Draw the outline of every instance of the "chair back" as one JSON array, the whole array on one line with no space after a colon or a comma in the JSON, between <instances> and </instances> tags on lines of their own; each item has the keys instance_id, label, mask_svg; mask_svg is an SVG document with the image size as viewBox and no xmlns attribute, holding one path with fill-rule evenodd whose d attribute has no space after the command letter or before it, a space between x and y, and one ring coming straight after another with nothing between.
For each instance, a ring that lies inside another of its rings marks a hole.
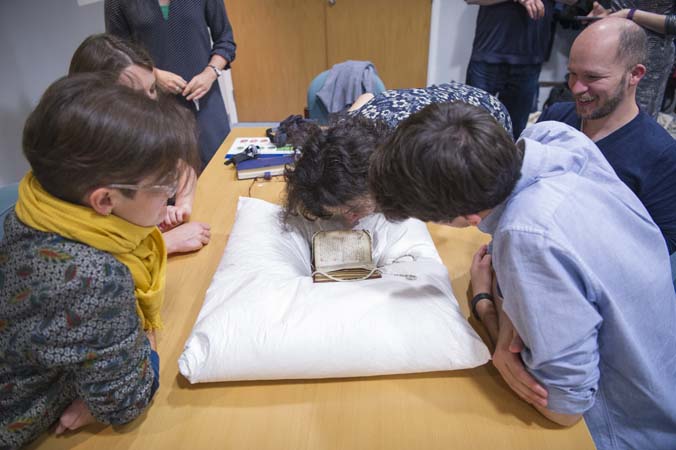
<instances>
[{"instance_id":1,"label":"chair back","mask_svg":"<svg viewBox=\"0 0 676 450\"><path fill-rule=\"evenodd\" d=\"M4 222L5 218L9 212L13 210L15 204L18 198L18 183L15 183L3 186L0 186L0 239L2 239L4 235Z\"/></svg>"},{"instance_id":2,"label":"chair back","mask_svg":"<svg viewBox=\"0 0 676 450\"><path fill-rule=\"evenodd\" d=\"M322 88L329 74L329 70L326 70L317 75L311 82L308 88L307 95L307 104L305 117L311 119L317 120L318 124L325 125L328 123L328 118L329 114L323 102L318 99L317 94ZM376 74L374 81L374 92L371 92L375 95L385 91L385 86L381 79Z\"/></svg>"}]
</instances>

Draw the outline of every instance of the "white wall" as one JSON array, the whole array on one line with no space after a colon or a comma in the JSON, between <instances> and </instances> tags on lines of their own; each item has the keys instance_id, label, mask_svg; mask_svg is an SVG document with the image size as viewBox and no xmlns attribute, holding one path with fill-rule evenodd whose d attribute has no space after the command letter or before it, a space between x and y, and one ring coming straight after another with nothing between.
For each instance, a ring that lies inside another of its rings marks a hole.
<instances>
[{"instance_id":1,"label":"white wall","mask_svg":"<svg viewBox=\"0 0 676 450\"><path fill-rule=\"evenodd\" d=\"M0 73L0 185L18 181L26 170L28 166L21 152L21 134L26 117L35 106L44 90L56 79L66 74L71 55L83 39L90 34L103 32L103 2L78 7L77 0L0 0L0 60L3 64Z\"/></svg>"},{"instance_id":2,"label":"white wall","mask_svg":"<svg viewBox=\"0 0 676 450\"><path fill-rule=\"evenodd\" d=\"M447 82L451 80L464 83L467 66L469 61L474 34L476 18L479 8L475 6L468 6L461 0L433 0L430 33L430 45L428 69L428 85Z\"/></svg>"}]
</instances>

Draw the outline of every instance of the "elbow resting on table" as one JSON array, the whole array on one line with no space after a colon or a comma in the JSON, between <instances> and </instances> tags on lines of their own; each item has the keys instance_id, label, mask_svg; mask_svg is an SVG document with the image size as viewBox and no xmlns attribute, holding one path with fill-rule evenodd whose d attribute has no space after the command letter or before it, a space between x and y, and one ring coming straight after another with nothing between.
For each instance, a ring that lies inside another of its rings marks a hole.
<instances>
[{"instance_id":1,"label":"elbow resting on table","mask_svg":"<svg viewBox=\"0 0 676 450\"><path fill-rule=\"evenodd\" d=\"M582 414L567 414L557 413L550 410L544 407L534 405L537 410L544 416L550 420L556 423L565 427L570 427L576 424L582 418Z\"/></svg>"}]
</instances>

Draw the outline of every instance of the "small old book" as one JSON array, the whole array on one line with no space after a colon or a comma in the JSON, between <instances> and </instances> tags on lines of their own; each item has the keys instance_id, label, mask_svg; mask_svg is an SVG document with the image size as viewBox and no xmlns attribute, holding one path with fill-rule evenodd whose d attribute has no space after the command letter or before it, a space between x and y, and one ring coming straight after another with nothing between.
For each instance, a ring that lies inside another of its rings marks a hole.
<instances>
[{"instance_id":1,"label":"small old book","mask_svg":"<svg viewBox=\"0 0 676 450\"><path fill-rule=\"evenodd\" d=\"M282 175L286 166L294 163L294 155L285 155L282 156L258 158L247 160L237 163L236 167L238 179L250 179L260 177L266 177Z\"/></svg>"},{"instance_id":2,"label":"small old book","mask_svg":"<svg viewBox=\"0 0 676 450\"><path fill-rule=\"evenodd\" d=\"M381 278L381 274L372 259L372 242L370 234L364 230L341 230L339 231L320 231L314 234L312 240L312 274L314 282L343 281L353 281L374 278Z\"/></svg>"}]
</instances>

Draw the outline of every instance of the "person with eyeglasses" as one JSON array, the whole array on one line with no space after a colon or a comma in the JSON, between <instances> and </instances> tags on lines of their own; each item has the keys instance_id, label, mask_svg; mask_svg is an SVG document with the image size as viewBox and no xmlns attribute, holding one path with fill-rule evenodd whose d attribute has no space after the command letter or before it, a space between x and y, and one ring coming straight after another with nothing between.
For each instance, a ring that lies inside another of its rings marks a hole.
<instances>
[{"instance_id":1,"label":"person with eyeglasses","mask_svg":"<svg viewBox=\"0 0 676 450\"><path fill-rule=\"evenodd\" d=\"M166 213L167 201L181 186L180 162L194 169L200 166L194 120L189 111L167 98L150 99L106 73L86 73L67 76L50 85L25 123L22 148L31 168L20 183L17 205L4 222L5 235L0 243L0 371L0 445L18 449L55 425L57 435L95 421L105 424L124 424L138 417L149 404L159 385L159 364L154 331L162 327L160 312L164 297L167 256L162 236L157 226Z\"/></svg>"},{"instance_id":2,"label":"person with eyeglasses","mask_svg":"<svg viewBox=\"0 0 676 450\"><path fill-rule=\"evenodd\" d=\"M158 93L153 60L143 48L131 42L107 33L102 33L89 36L79 45L72 57L69 68L69 74L93 72L108 72L121 83L131 87L153 99L157 99ZM206 223L190 221L197 177L195 171L188 167L183 166L183 174L184 180L167 209L165 216L158 224L163 234L168 254L184 253L198 250L210 242L210 226Z\"/></svg>"}]
</instances>

